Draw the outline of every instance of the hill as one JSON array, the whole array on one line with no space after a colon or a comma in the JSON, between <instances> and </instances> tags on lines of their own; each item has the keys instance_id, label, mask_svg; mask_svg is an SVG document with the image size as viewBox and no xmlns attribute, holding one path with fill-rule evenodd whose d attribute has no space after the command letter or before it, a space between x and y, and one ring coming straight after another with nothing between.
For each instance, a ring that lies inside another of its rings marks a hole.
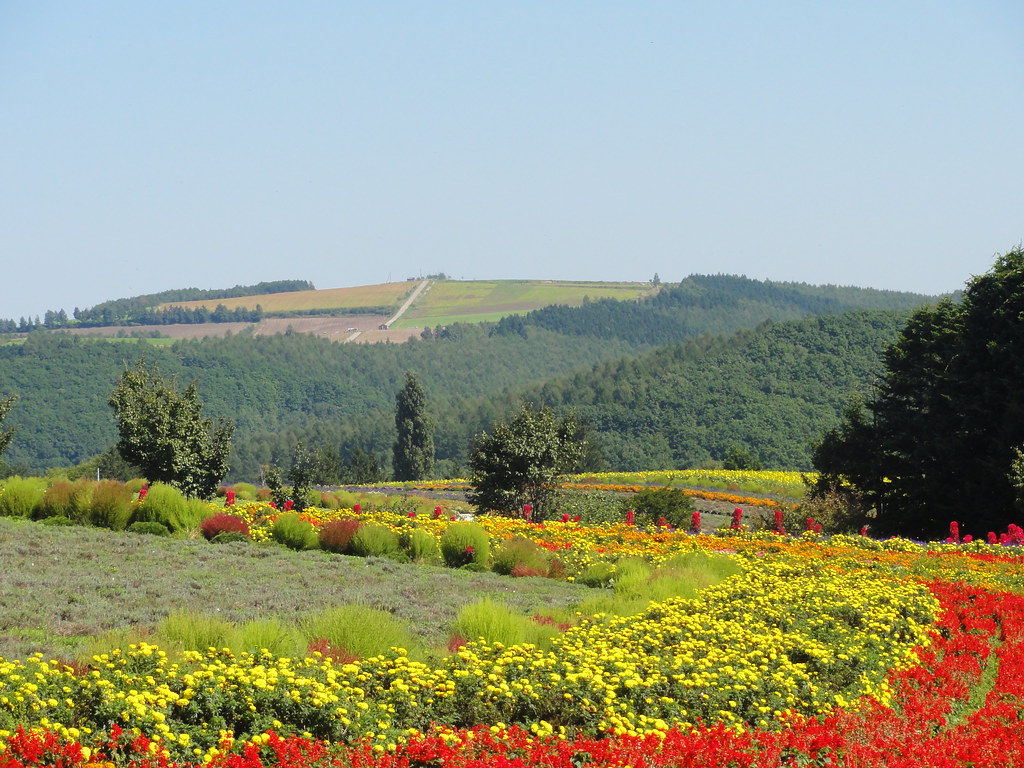
<instances>
[{"instance_id":1,"label":"hill","mask_svg":"<svg viewBox=\"0 0 1024 768\"><path fill-rule=\"evenodd\" d=\"M693 276L682 283L631 300L592 299L602 284L576 284L580 305L540 308L493 323L452 323L426 328L403 344L342 345L295 331L260 337L247 325L229 337L178 341L158 348L142 342L116 344L37 332L28 334L23 345L0 345L0 392L20 395L8 421L23 426L4 459L16 467L33 470L77 463L110 447L116 435L107 399L120 371L142 357L186 382L196 378L210 414L238 422L231 479L252 479L269 460L286 464L299 439L343 460L359 446L387 464L392 439L394 396L407 369L419 372L439 426L435 438L442 471L458 473L470 434L485 428L520 397L579 409L602 435L609 468L669 468L718 459L735 443L780 468L803 468L815 430L835 419L850 390L866 385L878 346L894 337L900 314L929 297L867 290L774 283L724 276ZM875 321L838 314L850 306L898 306ZM438 307L467 309L471 301L437 290ZM821 322L785 330L792 318L821 317ZM535 302L551 297L544 286L533 286ZM487 301L511 294L498 284ZM754 332L749 330L769 320L776 324ZM680 418L683 413L700 414L696 422Z\"/></svg>"}]
</instances>

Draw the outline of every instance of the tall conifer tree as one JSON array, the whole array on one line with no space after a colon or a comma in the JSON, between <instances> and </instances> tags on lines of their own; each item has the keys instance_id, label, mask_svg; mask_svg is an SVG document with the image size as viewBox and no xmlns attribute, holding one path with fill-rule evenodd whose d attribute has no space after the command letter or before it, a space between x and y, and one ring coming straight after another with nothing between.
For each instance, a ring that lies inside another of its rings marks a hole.
<instances>
[{"instance_id":1,"label":"tall conifer tree","mask_svg":"<svg viewBox=\"0 0 1024 768\"><path fill-rule=\"evenodd\" d=\"M418 480L430 478L433 470L434 460L433 424L426 410L426 396L415 372L407 371L405 384L396 396L395 418L397 437L393 447L393 462L395 480Z\"/></svg>"}]
</instances>

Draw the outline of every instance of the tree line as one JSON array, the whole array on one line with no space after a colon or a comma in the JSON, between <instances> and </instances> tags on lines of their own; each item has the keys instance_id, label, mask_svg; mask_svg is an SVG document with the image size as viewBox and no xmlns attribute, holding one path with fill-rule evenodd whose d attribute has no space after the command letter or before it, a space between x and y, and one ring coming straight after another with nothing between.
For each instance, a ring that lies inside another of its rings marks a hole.
<instances>
[{"instance_id":1,"label":"tree line","mask_svg":"<svg viewBox=\"0 0 1024 768\"><path fill-rule=\"evenodd\" d=\"M258 322L264 315L260 306L253 310L242 308L231 310L220 304L213 310L202 308L192 309L176 307L157 309L165 303L233 298L316 289L312 282L301 280L264 281L253 285L239 285L226 289L199 289L195 288L177 289L102 302L94 307L82 309L75 307L70 317L64 309L46 311L43 318L0 319L0 333L26 332L41 329L54 329L70 327L94 327L114 325L166 324L212 322Z\"/></svg>"}]
</instances>

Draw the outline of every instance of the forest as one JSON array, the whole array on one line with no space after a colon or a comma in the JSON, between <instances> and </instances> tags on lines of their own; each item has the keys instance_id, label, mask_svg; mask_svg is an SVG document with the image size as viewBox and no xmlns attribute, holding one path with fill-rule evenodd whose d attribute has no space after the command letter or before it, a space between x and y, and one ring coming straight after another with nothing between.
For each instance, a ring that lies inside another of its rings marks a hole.
<instances>
[{"instance_id":1,"label":"forest","mask_svg":"<svg viewBox=\"0 0 1024 768\"><path fill-rule=\"evenodd\" d=\"M7 474L76 465L106 450L116 441L113 417L107 402L119 374L142 358L185 385L195 379L209 414L237 424L228 480L253 480L266 463L287 466L298 442L323 453L326 467L338 467L359 451L377 458L387 474L394 433L395 396L408 370L418 373L434 420L438 476L457 476L463 471L469 439L524 400L577 413L596 439L595 469L685 468L718 461L737 448L773 468L808 469L814 441L838 420L852 392L868 392L878 371L880 350L895 339L910 310L933 299L914 294L750 280L731 276L692 276L641 302L594 301L577 308L553 307L491 323L461 324L430 330L404 344L347 345L296 333L265 337L243 334L153 346L143 340L118 343L35 330L20 344L0 345L0 395L18 395L7 422L20 427L5 456Z\"/></svg>"}]
</instances>

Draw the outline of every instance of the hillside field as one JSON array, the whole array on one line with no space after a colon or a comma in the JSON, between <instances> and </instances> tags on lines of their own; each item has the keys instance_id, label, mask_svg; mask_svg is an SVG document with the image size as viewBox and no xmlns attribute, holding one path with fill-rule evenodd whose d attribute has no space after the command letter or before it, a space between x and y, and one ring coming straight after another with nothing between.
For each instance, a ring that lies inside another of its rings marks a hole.
<instances>
[{"instance_id":1,"label":"hillside field","mask_svg":"<svg viewBox=\"0 0 1024 768\"><path fill-rule=\"evenodd\" d=\"M495 321L508 314L521 313L555 304L580 307L586 299L610 298L630 301L654 293L657 289L646 283L616 283L612 282L513 280L477 281L431 280L427 289L393 326L397 328L409 329L463 322ZM231 310L242 307L253 310L258 303L268 313L285 312L294 313L374 307L390 307L396 310L420 281L406 281L378 285L288 292L247 297L168 303L163 307L178 306L193 309L204 307L213 310L220 304Z\"/></svg>"},{"instance_id":2,"label":"hillside field","mask_svg":"<svg viewBox=\"0 0 1024 768\"><path fill-rule=\"evenodd\" d=\"M495 321L506 315L524 313L550 305L580 306L588 299L608 298L622 300L633 300L658 291L648 283L629 283L566 281L508 280L488 281L446 281L432 281L430 287L394 325L401 328L447 325L457 322L480 322Z\"/></svg>"},{"instance_id":3,"label":"hillside field","mask_svg":"<svg viewBox=\"0 0 1024 768\"><path fill-rule=\"evenodd\" d=\"M231 310L240 307L253 310L258 304L267 312L297 312L323 310L340 310L367 307L393 307L397 309L401 302L417 285L418 281L408 281L365 286L287 292L244 297L167 303L161 307L179 306L191 309L205 307L213 311L220 304Z\"/></svg>"}]
</instances>

